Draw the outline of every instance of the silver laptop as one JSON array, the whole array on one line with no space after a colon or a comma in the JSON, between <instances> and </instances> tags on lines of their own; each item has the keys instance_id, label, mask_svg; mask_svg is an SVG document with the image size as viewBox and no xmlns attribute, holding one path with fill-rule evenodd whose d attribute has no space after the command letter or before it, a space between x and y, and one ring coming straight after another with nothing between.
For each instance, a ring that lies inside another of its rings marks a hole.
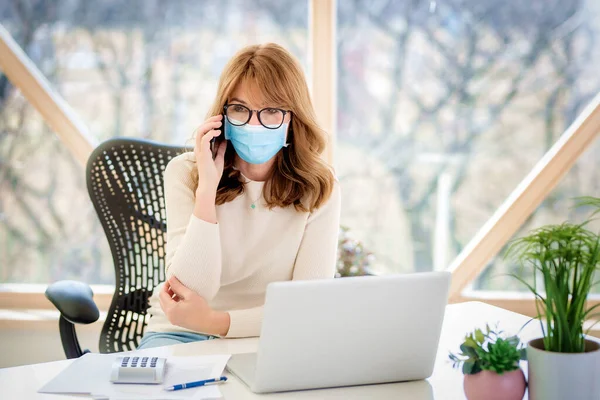
<instances>
[{"instance_id":1,"label":"silver laptop","mask_svg":"<svg viewBox=\"0 0 600 400\"><path fill-rule=\"evenodd\" d=\"M447 300L450 278L448 271L411 274L270 283L267 289L262 328L257 353L233 355L226 368L248 385L252 392L261 393L416 380L424 379L432 375Z\"/></svg>"}]
</instances>

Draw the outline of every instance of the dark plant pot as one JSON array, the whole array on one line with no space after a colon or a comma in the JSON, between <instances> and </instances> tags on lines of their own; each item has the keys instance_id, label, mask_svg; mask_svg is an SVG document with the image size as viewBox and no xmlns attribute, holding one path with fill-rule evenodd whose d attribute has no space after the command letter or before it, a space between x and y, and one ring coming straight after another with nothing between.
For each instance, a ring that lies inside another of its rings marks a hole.
<instances>
[{"instance_id":1,"label":"dark plant pot","mask_svg":"<svg viewBox=\"0 0 600 400\"><path fill-rule=\"evenodd\" d=\"M585 353L562 353L545 351L542 338L529 341L527 349L529 386L529 400L596 399L600 399L600 344L594 341L586 340Z\"/></svg>"},{"instance_id":2,"label":"dark plant pot","mask_svg":"<svg viewBox=\"0 0 600 400\"><path fill-rule=\"evenodd\" d=\"M475 374L467 374L464 378L464 388L465 394L468 400L521 400L525 394L526 386L526 381L523 371L520 369L508 372L501 375L491 371L482 371Z\"/></svg>"}]
</instances>

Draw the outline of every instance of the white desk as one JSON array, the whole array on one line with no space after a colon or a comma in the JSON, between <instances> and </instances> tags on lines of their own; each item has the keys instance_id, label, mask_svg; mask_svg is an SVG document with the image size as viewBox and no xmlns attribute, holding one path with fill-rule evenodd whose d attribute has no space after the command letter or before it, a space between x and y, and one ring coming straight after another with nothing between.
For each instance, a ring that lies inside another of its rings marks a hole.
<instances>
[{"instance_id":1,"label":"white desk","mask_svg":"<svg viewBox=\"0 0 600 400\"><path fill-rule=\"evenodd\" d=\"M448 358L448 350L457 351L466 333L476 327L484 327L487 322L492 326L500 322L499 328L510 334L517 333L529 319L525 316L481 303L471 302L447 306L446 314L433 376L425 381L376 385L331 389L258 395L251 393L242 382L233 377L225 384L220 386L224 398L237 400L266 398L271 399L407 399L415 400L426 399L442 399L457 400L465 398L462 386L463 378L461 372L453 369ZM65 360L55 362L0 369L0 399L41 399L82 398L73 396L38 394L37 390L73 361ZM171 355L186 356L213 354L231 354L256 352L258 338L249 339L224 339L178 345L139 351L139 354L149 353L167 357ZM538 322L532 322L521 333L521 338L525 341L541 336Z\"/></svg>"}]
</instances>

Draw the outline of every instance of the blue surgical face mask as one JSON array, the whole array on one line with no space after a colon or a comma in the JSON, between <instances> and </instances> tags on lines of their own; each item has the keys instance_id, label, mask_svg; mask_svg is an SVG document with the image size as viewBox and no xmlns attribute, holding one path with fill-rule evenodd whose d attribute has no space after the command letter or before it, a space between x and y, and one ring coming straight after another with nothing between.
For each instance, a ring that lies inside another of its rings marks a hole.
<instances>
[{"instance_id":1,"label":"blue surgical face mask","mask_svg":"<svg viewBox=\"0 0 600 400\"><path fill-rule=\"evenodd\" d=\"M267 162L277 154L282 148L288 145L285 143L288 123L284 123L278 129L268 129L261 125L252 125L246 124L241 126L237 126L230 123L226 117L225 126L225 138L231 141L236 152L244 161L253 164L261 164Z\"/></svg>"}]
</instances>

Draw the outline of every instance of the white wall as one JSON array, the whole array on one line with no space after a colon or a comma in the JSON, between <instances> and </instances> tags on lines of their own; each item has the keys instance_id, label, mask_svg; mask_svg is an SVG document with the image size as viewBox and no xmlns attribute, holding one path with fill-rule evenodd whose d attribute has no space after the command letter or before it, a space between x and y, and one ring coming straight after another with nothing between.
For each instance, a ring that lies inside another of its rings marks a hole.
<instances>
[{"instance_id":1,"label":"white wall","mask_svg":"<svg viewBox=\"0 0 600 400\"><path fill-rule=\"evenodd\" d=\"M54 329L46 324L40 327L32 327L30 323L24 323L22 328L14 327L9 328L3 327L0 331L0 368L10 367L28 364L62 360L66 358L63 351L58 328L58 321L56 321L56 325ZM98 322L88 326L78 329L78 335L82 349L88 349L93 352L98 352L98 343L102 322Z\"/></svg>"}]
</instances>

